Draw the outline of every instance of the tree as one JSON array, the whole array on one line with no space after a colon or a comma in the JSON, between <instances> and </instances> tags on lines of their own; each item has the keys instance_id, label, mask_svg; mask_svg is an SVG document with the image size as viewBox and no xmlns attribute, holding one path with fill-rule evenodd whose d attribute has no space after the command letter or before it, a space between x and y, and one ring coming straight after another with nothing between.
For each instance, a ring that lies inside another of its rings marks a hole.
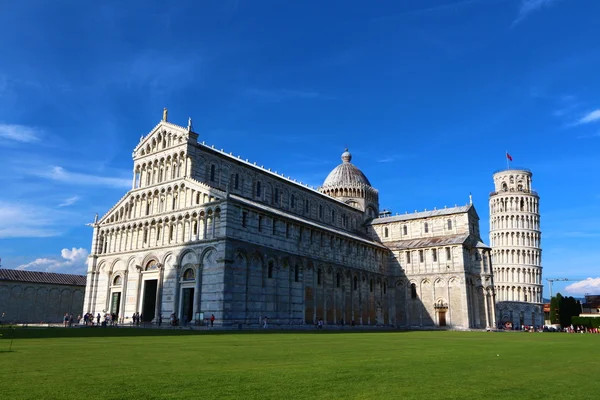
<instances>
[{"instance_id":1,"label":"tree","mask_svg":"<svg viewBox=\"0 0 600 400\"><path fill-rule=\"evenodd\" d=\"M550 319L553 324L559 324L564 327L571 325L572 317L578 316L581 310L581 303L573 297L564 297L558 292L556 296L552 298L550 304L551 309L550 312Z\"/></svg>"},{"instance_id":2,"label":"tree","mask_svg":"<svg viewBox=\"0 0 600 400\"><path fill-rule=\"evenodd\" d=\"M559 318L560 312L559 307L560 309L560 303L562 300L562 295L558 292L557 295L551 298L550 305L550 320L552 324L558 324L560 323Z\"/></svg>"}]
</instances>

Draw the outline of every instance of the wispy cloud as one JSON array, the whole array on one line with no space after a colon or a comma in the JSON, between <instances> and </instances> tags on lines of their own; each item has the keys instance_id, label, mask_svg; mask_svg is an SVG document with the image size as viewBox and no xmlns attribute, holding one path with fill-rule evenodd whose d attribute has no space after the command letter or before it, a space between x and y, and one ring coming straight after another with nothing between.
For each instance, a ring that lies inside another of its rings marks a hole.
<instances>
[{"instance_id":1,"label":"wispy cloud","mask_svg":"<svg viewBox=\"0 0 600 400\"><path fill-rule=\"evenodd\" d=\"M73 196L66 199L60 204L59 203L58 207L65 207L70 206L76 203L80 198L79 196Z\"/></svg>"},{"instance_id":2,"label":"wispy cloud","mask_svg":"<svg viewBox=\"0 0 600 400\"><path fill-rule=\"evenodd\" d=\"M69 215L59 211L30 204L0 202L0 239L5 238L28 237L48 237L57 236L62 234L66 223L70 220Z\"/></svg>"},{"instance_id":3,"label":"wispy cloud","mask_svg":"<svg viewBox=\"0 0 600 400\"><path fill-rule=\"evenodd\" d=\"M577 124L586 124L600 121L600 109L596 109L587 113L583 116L577 121Z\"/></svg>"},{"instance_id":4,"label":"wispy cloud","mask_svg":"<svg viewBox=\"0 0 600 400\"><path fill-rule=\"evenodd\" d=\"M29 263L16 267L17 270L28 270L52 272L73 273L84 274L86 270L86 262L88 254L87 250L83 248L71 248L73 249L64 248L61 252L61 258L39 258Z\"/></svg>"},{"instance_id":5,"label":"wispy cloud","mask_svg":"<svg viewBox=\"0 0 600 400\"><path fill-rule=\"evenodd\" d=\"M331 96L324 95L316 91L290 90L291 89L275 89L271 90L265 89L250 88L250 89L245 90L245 95L262 101L274 103L280 103L287 100L304 99L313 99L322 98L331 99Z\"/></svg>"},{"instance_id":6,"label":"wispy cloud","mask_svg":"<svg viewBox=\"0 0 600 400\"><path fill-rule=\"evenodd\" d=\"M58 166L54 166L48 169L39 169L28 171L30 174L55 181L62 182L74 185L101 186L119 188L131 188L131 180L122 178L98 176L94 175L68 171L62 167Z\"/></svg>"},{"instance_id":7,"label":"wispy cloud","mask_svg":"<svg viewBox=\"0 0 600 400\"><path fill-rule=\"evenodd\" d=\"M569 285L564 290L570 294L577 295L582 295L590 293L595 294L600 293L600 277L594 278L590 277L586 279Z\"/></svg>"},{"instance_id":8,"label":"wispy cloud","mask_svg":"<svg viewBox=\"0 0 600 400\"><path fill-rule=\"evenodd\" d=\"M595 132L597 133L588 134L577 136L577 139L585 139L596 138L600 138L600 132Z\"/></svg>"},{"instance_id":9,"label":"wispy cloud","mask_svg":"<svg viewBox=\"0 0 600 400\"><path fill-rule=\"evenodd\" d=\"M18 142L27 143L36 142L40 140L40 136L41 132L37 129L30 127L22 125L8 124L0 124L0 139L5 139Z\"/></svg>"},{"instance_id":10,"label":"wispy cloud","mask_svg":"<svg viewBox=\"0 0 600 400\"><path fill-rule=\"evenodd\" d=\"M436 12L440 12L449 10L454 11L462 7L473 5L480 3L489 3L494 1L499 2L503 2L507 0L463 0L461 1L456 1L429 7L418 8L414 9L409 9L395 13L375 18L371 21L375 22L384 21L406 16L425 14Z\"/></svg>"},{"instance_id":11,"label":"wispy cloud","mask_svg":"<svg viewBox=\"0 0 600 400\"><path fill-rule=\"evenodd\" d=\"M520 23L533 13L543 8L559 1L560 0L521 0L520 6L518 14L516 18L512 24L513 27Z\"/></svg>"}]
</instances>

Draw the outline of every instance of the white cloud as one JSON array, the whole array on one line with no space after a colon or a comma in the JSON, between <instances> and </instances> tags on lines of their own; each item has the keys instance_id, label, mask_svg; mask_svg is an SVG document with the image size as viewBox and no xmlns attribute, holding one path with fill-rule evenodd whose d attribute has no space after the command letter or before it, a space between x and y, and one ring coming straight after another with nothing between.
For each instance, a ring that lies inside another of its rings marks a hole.
<instances>
[{"instance_id":1,"label":"white cloud","mask_svg":"<svg viewBox=\"0 0 600 400\"><path fill-rule=\"evenodd\" d=\"M52 180L66 183L76 185L104 186L118 188L131 188L132 183L130 179L97 176L93 175L68 171L62 167L58 166L54 166L46 170L42 168L27 172L34 175Z\"/></svg>"},{"instance_id":2,"label":"white cloud","mask_svg":"<svg viewBox=\"0 0 600 400\"><path fill-rule=\"evenodd\" d=\"M71 248L73 249L64 248L61 252L62 259L56 258L39 258L29 263L16 267L17 270L27 270L52 272L73 273L84 274L86 270L86 262L88 254L87 250L83 248Z\"/></svg>"},{"instance_id":3,"label":"white cloud","mask_svg":"<svg viewBox=\"0 0 600 400\"><path fill-rule=\"evenodd\" d=\"M559 0L521 0L519 11L517 18L513 21L512 26L514 26L521 22L534 12L535 12L546 6L548 6L558 1Z\"/></svg>"},{"instance_id":4,"label":"white cloud","mask_svg":"<svg viewBox=\"0 0 600 400\"><path fill-rule=\"evenodd\" d=\"M42 206L20 202L16 203L0 202L0 239L23 237L43 237L58 236L62 234L67 227L73 225L81 217L68 212Z\"/></svg>"},{"instance_id":5,"label":"white cloud","mask_svg":"<svg viewBox=\"0 0 600 400\"><path fill-rule=\"evenodd\" d=\"M58 207L64 207L72 205L76 203L80 198L79 196L74 196L66 199L60 204L59 203Z\"/></svg>"},{"instance_id":6,"label":"white cloud","mask_svg":"<svg viewBox=\"0 0 600 400\"><path fill-rule=\"evenodd\" d=\"M578 124L585 124L600 121L600 109L596 109L588 113L581 118L579 119Z\"/></svg>"},{"instance_id":7,"label":"white cloud","mask_svg":"<svg viewBox=\"0 0 600 400\"><path fill-rule=\"evenodd\" d=\"M591 278L591 277L584 280L568 285L564 290L570 294L576 295L593 294L600 294L600 278Z\"/></svg>"},{"instance_id":8,"label":"white cloud","mask_svg":"<svg viewBox=\"0 0 600 400\"><path fill-rule=\"evenodd\" d=\"M19 125L4 124L0 124L0 138L6 139L19 142L26 143L36 142L40 140L40 131L36 129L27 126Z\"/></svg>"}]
</instances>

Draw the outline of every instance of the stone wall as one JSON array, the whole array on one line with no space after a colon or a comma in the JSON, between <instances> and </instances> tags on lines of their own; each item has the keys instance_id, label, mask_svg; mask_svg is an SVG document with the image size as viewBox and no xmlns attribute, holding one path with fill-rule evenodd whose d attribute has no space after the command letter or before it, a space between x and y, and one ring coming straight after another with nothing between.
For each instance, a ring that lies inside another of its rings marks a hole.
<instances>
[{"instance_id":1,"label":"stone wall","mask_svg":"<svg viewBox=\"0 0 600 400\"><path fill-rule=\"evenodd\" d=\"M78 286L55 285L24 282L0 281L0 320L4 323L61 323L66 312L73 315L75 319L83 313L83 303L84 287Z\"/></svg>"}]
</instances>

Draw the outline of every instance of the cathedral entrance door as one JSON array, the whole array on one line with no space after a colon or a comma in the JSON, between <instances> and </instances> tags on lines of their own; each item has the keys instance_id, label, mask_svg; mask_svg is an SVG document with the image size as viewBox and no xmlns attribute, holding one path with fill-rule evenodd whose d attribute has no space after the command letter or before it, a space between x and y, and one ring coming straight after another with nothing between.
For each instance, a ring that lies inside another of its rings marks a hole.
<instances>
[{"instance_id":1,"label":"cathedral entrance door","mask_svg":"<svg viewBox=\"0 0 600 400\"><path fill-rule=\"evenodd\" d=\"M184 288L182 297L181 320L182 322L186 323L194 319L193 310L194 288Z\"/></svg>"},{"instance_id":2,"label":"cathedral entrance door","mask_svg":"<svg viewBox=\"0 0 600 400\"><path fill-rule=\"evenodd\" d=\"M113 292L111 298L111 303L110 312L119 315L119 311L121 296L121 292Z\"/></svg>"},{"instance_id":3,"label":"cathedral entrance door","mask_svg":"<svg viewBox=\"0 0 600 400\"><path fill-rule=\"evenodd\" d=\"M156 305L156 299L158 283L157 278L152 280L145 280L144 283L143 299L142 312L144 322L148 322L152 321L155 317Z\"/></svg>"},{"instance_id":4,"label":"cathedral entrance door","mask_svg":"<svg viewBox=\"0 0 600 400\"><path fill-rule=\"evenodd\" d=\"M446 326L446 312L439 312L438 314L439 326Z\"/></svg>"}]
</instances>

